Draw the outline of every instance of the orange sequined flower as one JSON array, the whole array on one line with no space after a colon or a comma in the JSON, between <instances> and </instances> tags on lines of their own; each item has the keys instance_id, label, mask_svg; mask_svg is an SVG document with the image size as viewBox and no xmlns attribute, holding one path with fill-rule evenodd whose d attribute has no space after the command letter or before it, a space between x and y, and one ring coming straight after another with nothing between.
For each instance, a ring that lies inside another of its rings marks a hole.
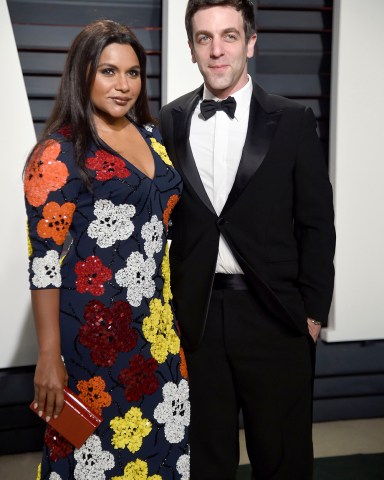
<instances>
[{"instance_id":1,"label":"orange sequined flower","mask_svg":"<svg viewBox=\"0 0 384 480\"><path fill-rule=\"evenodd\" d=\"M164 225L168 228L169 219L173 209L177 203L179 199L179 195L173 194L175 195L171 195L171 196L168 200L166 208L163 213L163 221Z\"/></svg>"},{"instance_id":2,"label":"orange sequined flower","mask_svg":"<svg viewBox=\"0 0 384 480\"><path fill-rule=\"evenodd\" d=\"M76 208L75 204L69 202L65 203L61 206L55 202L50 202L44 206L43 213L44 218L39 221L37 227L37 233L42 238L51 238L55 241L57 245L62 245L64 242L72 221L73 214Z\"/></svg>"},{"instance_id":3,"label":"orange sequined flower","mask_svg":"<svg viewBox=\"0 0 384 480\"><path fill-rule=\"evenodd\" d=\"M61 151L61 146L56 140L48 140L42 145L37 147L34 152L27 167L24 180L24 190L28 201L31 205L36 207L42 205L47 199L49 193L57 190L65 184L68 176L68 170L65 164L56 159Z\"/></svg>"},{"instance_id":4,"label":"orange sequined flower","mask_svg":"<svg viewBox=\"0 0 384 480\"><path fill-rule=\"evenodd\" d=\"M112 399L110 394L105 391L106 384L101 376L96 376L87 381L85 380L78 380L77 387L80 393L79 396L84 402L84 403L90 407L92 411L100 415L102 414L102 408L110 406Z\"/></svg>"},{"instance_id":5,"label":"orange sequined flower","mask_svg":"<svg viewBox=\"0 0 384 480\"><path fill-rule=\"evenodd\" d=\"M185 354L183 348L181 348L179 354L180 352L180 357L181 361L180 366L180 372L183 378L188 379L188 372L186 359Z\"/></svg>"}]
</instances>

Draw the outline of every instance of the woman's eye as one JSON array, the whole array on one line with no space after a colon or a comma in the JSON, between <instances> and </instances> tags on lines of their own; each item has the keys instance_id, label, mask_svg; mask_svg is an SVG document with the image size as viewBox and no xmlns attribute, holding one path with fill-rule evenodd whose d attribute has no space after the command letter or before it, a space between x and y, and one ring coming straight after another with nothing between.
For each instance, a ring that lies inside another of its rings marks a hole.
<instances>
[{"instance_id":1,"label":"woman's eye","mask_svg":"<svg viewBox=\"0 0 384 480\"><path fill-rule=\"evenodd\" d=\"M128 75L132 78L136 78L140 77L140 71L135 69L128 71Z\"/></svg>"},{"instance_id":2,"label":"woman's eye","mask_svg":"<svg viewBox=\"0 0 384 480\"><path fill-rule=\"evenodd\" d=\"M101 70L101 73L104 75L113 75L114 71L112 68L105 68Z\"/></svg>"}]
</instances>

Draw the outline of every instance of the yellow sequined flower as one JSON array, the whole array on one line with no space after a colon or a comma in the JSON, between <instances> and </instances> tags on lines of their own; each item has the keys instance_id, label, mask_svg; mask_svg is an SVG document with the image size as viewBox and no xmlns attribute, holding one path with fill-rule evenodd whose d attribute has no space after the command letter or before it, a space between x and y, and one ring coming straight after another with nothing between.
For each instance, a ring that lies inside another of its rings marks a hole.
<instances>
[{"instance_id":1,"label":"yellow sequined flower","mask_svg":"<svg viewBox=\"0 0 384 480\"><path fill-rule=\"evenodd\" d=\"M30 257L32 255L33 251L32 242L31 244L29 229L29 225L27 220L27 227L26 225L27 233L27 237L28 253L28 257Z\"/></svg>"},{"instance_id":2,"label":"yellow sequined flower","mask_svg":"<svg viewBox=\"0 0 384 480\"><path fill-rule=\"evenodd\" d=\"M151 422L147 419L142 417L142 411L137 407L133 407L125 414L124 418L120 417L116 417L110 421L110 426L115 432L112 438L112 443L115 448L122 448L127 447L133 454L141 448L144 438L151 432L152 426Z\"/></svg>"},{"instance_id":3,"label":"yellow sequined flower","mask_svg":"<svg viewBox=\"0 0 384 480\"><path fill-rule=\"evenodd\" d=\"M163 287L163 297L165 302L169 302L173 297L171 290L170 279L170 274L169 251L169 246L167 242L164 255L161 266L162 274L164 282Z\"/></svg>"},{"instance_id":4,"label":"yellow sequined flower","mask_svg":"<svg viewBox=\"0 0 384 480\"><path fill-rule=\"evenodd\" d=\"M171 161L168 156L167 152L164 146L155 139L156 138L151 137L150 139L151 141L151 145L154 151L160 156L164 163L168 165L173 166L172 162Z\"/></svg>"},{"instance_id":5,"label":"yellow sequined flower","mask_svg":"<svg viewBox=\"0 0 384 480\"><path fill-rule=\"evenodd\" d=\"M161 300L155 298L150 301L150 316L144 318L143 325L143 333L146 339L152 344L150 350L153 357L160 363L164 363L169 353L176 354L180 351L180 340L173 327L173 314L169 303L162 304Z\"/></svg>"},{"instance_id":6,"label":"yellow sequined flower","mask_svg":"<svg viewBox=\"0 0 384 480\"><path fill-rule=\"evenodd\" d=\"M36 480L41 480L41 463L40 463L37 468L37 471Z\"/></svg>"},{"instance_id":7,"label":"yellow sequined flower","mask_svg":"<svg viewBox=\"0 0 384 480\"><path fill-rule=\"evenodd\" d=\"M162 480L160 475L154 474L156 475L148 476L148 466L146 462L142 460L138 459L133 462L129 462L125 467L123 476L116 476L112 477L112 480Z\"/></svg>"}]
</instances>

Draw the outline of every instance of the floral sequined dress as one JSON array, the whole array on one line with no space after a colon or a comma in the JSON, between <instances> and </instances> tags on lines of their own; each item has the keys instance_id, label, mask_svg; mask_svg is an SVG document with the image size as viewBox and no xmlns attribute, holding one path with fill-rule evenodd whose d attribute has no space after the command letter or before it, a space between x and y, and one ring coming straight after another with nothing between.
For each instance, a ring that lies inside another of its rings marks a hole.
<instances>
[{"instance_id":1,"label":"floral sequined dress","mask_svg":"<svg viewBox=\"0 0 384 480\"><path fill-rule=\"evenodd\" d=\"M53 480L130 479L134 480L189 479L188 427L190 418L189 392L184 354L180 346L179 333L172 309L167 242L168 224L171 212L180 195L182 186L180 177L171 164L156 127L136 126L152 152L155 166L154 179L149 178L117 153L107 147L89 146L86 164L92 178L90 189L86 187L75 164L73 145L69 139L68 128L64 128L35 150L25 175L25 194L28 219L31 289L59 288L61 347L69 378L69 386L88 405L103 417L102 424L80 449L74 448L50 427L46 430L44 452L37 478ZM69 233L72 240L67 253L62 250Z\"/></svg>"}]
</instances>

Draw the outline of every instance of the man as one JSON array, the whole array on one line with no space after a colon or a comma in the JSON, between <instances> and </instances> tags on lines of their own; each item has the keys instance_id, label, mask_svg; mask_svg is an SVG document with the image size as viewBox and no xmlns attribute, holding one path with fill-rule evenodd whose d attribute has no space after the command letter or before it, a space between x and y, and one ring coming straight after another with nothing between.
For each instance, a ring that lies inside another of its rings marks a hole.
<instances>
[{"instance_id":1,"label":"man","mask_svg":"<svg viewBox=\"0 0 384 480\"><path fill-rule=\"evenodd\" d=\"M247 74L247 59L253 56L256 39L254 12L251 0L189 0L186 12L186 26L193 62L197 63L205 85L162 108L160 116L165 145L184 182L183 195L172 216L171 277L177 318L180 323L190 376L191 408L191 480L234 480L239 458L238 435L238 412L242 409L248 454L255 480L304 480L312 478L313 454L311 433L313 369L315 344L322 324L326 325L333 289L333 259L335 242L332 191L312 111L290 100L267 94Z\"/></svg>"}]
</instances>

